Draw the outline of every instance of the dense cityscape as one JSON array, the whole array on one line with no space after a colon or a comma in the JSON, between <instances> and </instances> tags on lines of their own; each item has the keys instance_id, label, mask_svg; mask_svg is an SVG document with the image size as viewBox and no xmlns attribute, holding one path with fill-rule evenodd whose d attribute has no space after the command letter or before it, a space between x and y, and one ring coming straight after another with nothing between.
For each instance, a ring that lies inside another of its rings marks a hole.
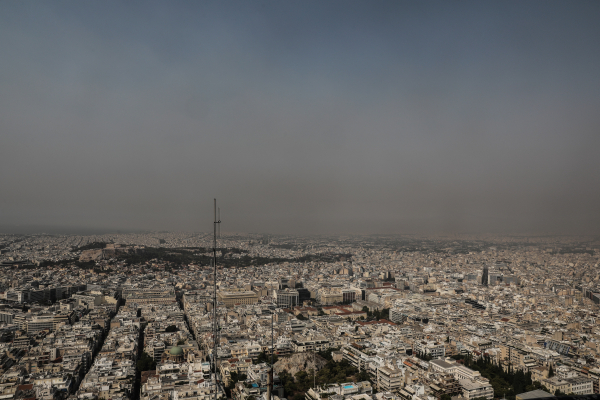
<instances>
[{"instance_id":1,"label":"dense cityscape","mask_svg":"<svg viewBox=\"0 0 600 400\"><path fill-rule=\"evenodd\" d=\"M600 1L352 0L152 1L0 0L0 400L552 400L600 400Z\"/></svg>"},{"instance_id":2,"label":"dense cityscape","mask_svg":"<svg viewBox=\"0 0 600 400\"><path fill-rule=\"evenodd\" d=\"M522 399L564 394L600 394L599 240L583 237L534 236L530 237L452 235L435 237L400 235L354 236L296 236L222 233L217 242L216 311L214 305L213 235L164 232L82 235L0 235L0 399L156 399L164 400L230 398L237 400L281 399L298 400L375 400ZM272 360L274 372L271 394L269 376ZM213 347L215 331L218 344L216 355Z\"/></svg>"}]
</instances>

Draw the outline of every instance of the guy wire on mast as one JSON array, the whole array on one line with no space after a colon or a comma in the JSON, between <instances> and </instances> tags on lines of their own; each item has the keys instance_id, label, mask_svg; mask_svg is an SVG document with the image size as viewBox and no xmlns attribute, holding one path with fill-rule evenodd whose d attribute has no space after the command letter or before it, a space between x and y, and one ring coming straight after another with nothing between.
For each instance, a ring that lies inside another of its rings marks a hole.
<instances>
[{"instance_id":1,"label":"guy wire on mast","mask_svg":"<svg viewBox=\"0 0 600 400\"><path fill-rule=\"evenodd\" d=\"M218 332L217 309L217 237L217 230L218 226L220 234L220 208L219 210L219 214L217 219L217 212L216 197L214 200L214 218L213 253L214 281L213 304L213 355L214 377L215 388L214 399L217 400L218 391L217 366Z\"/></svg>"}]
</instances>

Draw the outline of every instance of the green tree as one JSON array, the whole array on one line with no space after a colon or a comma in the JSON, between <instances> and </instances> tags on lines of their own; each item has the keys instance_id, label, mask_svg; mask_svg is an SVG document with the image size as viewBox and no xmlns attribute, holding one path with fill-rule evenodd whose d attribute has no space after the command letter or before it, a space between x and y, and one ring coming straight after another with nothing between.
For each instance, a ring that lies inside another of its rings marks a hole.
<instances>
[{"instance_id":1,"label":"green tree","mask_svg":"<svg viewBox=\"0 0 600 400\"><path fill-rule=\"evenodd\" d=\"M385 319L389 320L389 308L384 308L386 309L381 310L380 317L380 319Z\"/></svg>"},{"instance_id":2,"label":"green tree","mask_svg":"<svg viewBox=\"0 0 600 400\"><path fill-rule=\"evenodd\" d=\"M365 370L363 370L361 371L355 375L355 380L358 382L368 381L370 380L370 376L369 375Z\"/></svg>"},{"instance_id":3,"label":"green tree","mask_svg":"<svg viewBox=\"0 0 600 400\"><path fill-rule=\"evenodd\" d=\"M156 363L154 359L147 353L144 351L142 355L138 361L137 361L136 365L139 371L144 371L155 370L156 368Z\"/></svg>"},{"instance_id":4,"label":"green tree","mask_svg":"<svg viewBox=\"0 0 600 400\"><path fill-rule=\"evenodd\" d=\"M169 325L165 330L165 332L177 332L179 330L176 325Z\"/></svg>"},{"instance_id":5,"label":"green tree","mask_svg":"<svg viewBox=\"0 0 600 400\"><path fill-rule=\"evenodd\" d=\"M235 384L236 383L240 381L244 381L247 379L247 375L243 374L240 374L234 371L235 372L231 372L230 379L230 385L234 386Z\"/></svg>"},{"instance_id":6,"label":"green tree","mask_svg":"<svg viewBox=\"0 0 600 400\"><path fill-rule=\"evenodd\" d=\"M328 361L333 361L332 352L341 350L339 349L341 348L330 348L326 350L322 350L316 353L319 355L319 356Z\"/></svg>"},{"instance_id":7,"label":"green tree","mask_svg":"<svg viewBox=\"0 0 600 400\"><path fill-rule=\"evenodd\" d=\"M299 370L295 375L295 380L299 386L303 388L304 387L309 383L309 376L306 370Z\"/></svg>"},{"instance_id":8,"label":"green tree","mask_svg":"<svg viewBox=\"0 0 600 400\"><path fill-rule=\"evenodd\" d=\"M258 356L256 360L252 363L257 364L264 363L271 364L271 354L264 351L262 351ZM279 360L276 354L273 354L273 363L275 363Z\"/></svg>"},{"instance_id":9,"label":"green tree","mask_svg":"<svg viewBox=\"0 0 600 400\"><path fill-rule=\"evenodd\" d=\"M552 365L550 365L548 374L548 378L550 378L554 376L554 371Z\"/></svg>"}]
</instances>

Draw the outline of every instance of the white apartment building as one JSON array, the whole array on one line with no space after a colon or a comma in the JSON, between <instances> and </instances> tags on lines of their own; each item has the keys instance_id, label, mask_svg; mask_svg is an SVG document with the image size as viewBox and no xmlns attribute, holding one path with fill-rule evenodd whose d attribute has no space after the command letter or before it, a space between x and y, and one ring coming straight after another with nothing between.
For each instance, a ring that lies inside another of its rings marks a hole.
<instances>
[{"instance_id":1,"label":"white apartment building","mask_svg":"<svg viewBox=\"0 0 600 400\"><path fill-rule=\"evenodd\" d=\"M494 396L494 392L492 386L486 378L482 378L474 380L470 379L460 379L459 382L462 388L463 393L463 397L467 400L483 397L487 398L488 400L492 400Z\"/></svg>"},{"instance_id":2,"label":"white apartment building","mask_svg":"<svg viewBox=\"0 0 600 400\"><path fill-rule=\"evenodd\" d=\"M416 341L414 345L414 352L431 357L435 359L443 358L445 355L445 347L443 343L436 342L430 341Z\"/></svg>"}]
</instances>

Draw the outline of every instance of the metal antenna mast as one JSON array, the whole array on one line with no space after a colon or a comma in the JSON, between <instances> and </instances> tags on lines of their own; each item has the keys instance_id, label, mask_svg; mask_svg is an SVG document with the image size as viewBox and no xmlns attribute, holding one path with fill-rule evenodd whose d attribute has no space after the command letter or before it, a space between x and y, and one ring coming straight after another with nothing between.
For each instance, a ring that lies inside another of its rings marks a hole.
<instances>
[{"instance_id":1,"label":"metal antenna mast","mask_svg":"<svg viewBox=\"0 0 600 400\"><path fill-rule=\"evenodd\" d=\"M218 219L217 216L217 212L216 197L214 200L214 218L213 255L214 279L213 306L213 353L214 375L215 390L214 395L214 399L216 400L218 392L217 365L217 358L218 340L217 336L218 332L217 309L217 238L217 229L220 228L220 209Z\"/></svg>"},{"instance_id":2,"label":"metal antenna mast","mask_svg":"<svg viewBox=\"0 0 600 400\"><path fill-rule=\"evenodd\" d=\"M273 336L273 330L274 316L275 310L272 310L271 323L271 367L269 371L267 389L267 400L272 400L273 383L274 377L273 364L274 358L273 353L274 355ZM273 278L273 274L274 266L272 266L271 280Z\"/></svg>"},{"instance_id":3,"label":"metal antenna mast","mask_svg":"<svg viewBox=\"0 0 600 400\"><path fill-rule=\"evenodd\" d=\"M316 360L316 348L313 348L313 365L314 363L313 370L313 387L315 391L316 389L316 371L317 367Z\"/></svg>"}]
</instances>

